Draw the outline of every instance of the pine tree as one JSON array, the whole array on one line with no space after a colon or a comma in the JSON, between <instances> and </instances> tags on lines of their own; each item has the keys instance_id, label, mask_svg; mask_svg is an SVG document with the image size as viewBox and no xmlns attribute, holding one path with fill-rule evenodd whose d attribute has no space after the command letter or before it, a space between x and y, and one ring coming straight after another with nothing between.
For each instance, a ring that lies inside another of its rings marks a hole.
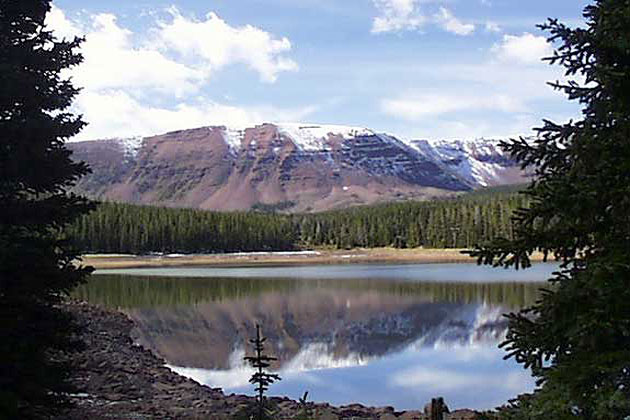
<instances>
[{"instance_id":1,"label":"pine tree","mask_svg":"<svg viewBox=\"0 0 630 420\"><path fill-rule=\"evenodd\" d=\"M257 323L256 328L256 338L249 341L254 345L254 356L250 356L244 357L244 360L250 363L252 367L256 369L249 381L251 383L256 385L255 390L258 393L257 398L257 403L256 420L263 420L271 418L270 412L267 406L265 394L271 384L281 379L279 375L268 373L267 370L270 366L270 362L278 360L274 357L264 354L264 343L267 339L260 334L260 327Z\"/></svg>"},{"instance_id":2,"label":"pine tree","mask_svg":"<svg viewBox=\"0 0 630 420\"><path fill-rule=\"evenodd\" d=\"M74 267L75 254L60 235L61 228L92 207L84 198L66 192L88 169L85 164L73 162L63 142L78 133L85 123L67 111L77 91L68 80L59 76L62 71L78 64L82 58L77 52L81 39L59 41L44 26L44 19L50 8L50 0L0 0L0 181L0 418L28 418L46 416L55 412L65 403L63 391L68 390L67 369L51 355L74 347L71 337L71 318L57 306L73 287L84 280L90 269Z\"/></svg>"},{"instance_id":3,"label":"pine tree","mask_svg":"<svg viewBox=\"0 0 630 420\"><path fill-rule=\"evenodd\" d=\"M504 266L529 267L531 252L538 249L562 262L561 269L550 281L552 286L533 307L509 316L509 329L505 344L509 356L531 369L540 387L532 394L513 401L503 413L505 418L516 419L578 418L583 419L623 419L630 415L630 199L630 0L597 0L584 9L586 26L572 29L554 19L541 26L559 46L549 61L564 66L568 76L584 76L584 82L553 83L554 87L583 104L582 119L563 124L545 121L533 145L523 139L504 145L525 167L535 167L536 179L526 192L531 199L530 207L514 213L514 240L498 240L473 252L480 262Z\"/></svg>"}]
</instances>

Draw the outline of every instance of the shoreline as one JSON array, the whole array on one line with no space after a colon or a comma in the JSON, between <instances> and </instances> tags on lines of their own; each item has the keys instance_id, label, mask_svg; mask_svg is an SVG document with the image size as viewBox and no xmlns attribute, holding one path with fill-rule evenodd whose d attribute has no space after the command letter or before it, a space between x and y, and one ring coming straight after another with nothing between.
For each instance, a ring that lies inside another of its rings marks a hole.
<instances>
[{"instance_id":1,"label":"shoreline","mask_svg":"<svg viewBox=\"0 0 630 420\"><path fill-rule=\"evenodd\" d=\"M221 388L212 388L180 375L166 367L166 360L132 341L131 334L135 324L123 313L83 302L67 302L63 307L74 316L81 331L79 338L86 344L85 349L67 356L72 365L71 380L77 391L70 397L75 406L59 416L56 420L147 419L236 419L254 404L255 397L235 394L225 394ZM402 420L423 420L428 418L421 410L397 411L392 407L369 407L359 404L350 404L336 407L326 403L308 403L312 419L341 420L345 419ZM267 398L275 408L277 420L297 419L301 410L300 403L287 397L271 396ZM445 415L445 420L473 420L478 418L479 412L462 408Z\"/></svg>"},{"instance_id":2,"label":"shoreline","mask_svg":"<svg viewBox=\"0 0 630 420\"><path fill-rule=\"evenodd\" d=\"M465 249L430 249L424 248L406 249L384 248L357 248L349 250L322 250L283 252L246 252L219 254L177 254L155 255L99 254L87 254L82 256L81 264L92 266L97 269L179 267L202 266L233 266L298 265L373 263L427 264L432 263L471 263L476 264L476 259L461 253ZM542 253L535 253L532 257L532 262L540 262L543 258Z\"/></svg>"}]
</instances>

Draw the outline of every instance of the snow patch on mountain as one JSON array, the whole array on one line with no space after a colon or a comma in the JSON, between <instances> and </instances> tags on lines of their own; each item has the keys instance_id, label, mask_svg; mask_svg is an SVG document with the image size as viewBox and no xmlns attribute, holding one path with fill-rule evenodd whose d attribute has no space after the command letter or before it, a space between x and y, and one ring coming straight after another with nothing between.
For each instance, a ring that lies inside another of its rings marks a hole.
<instances>
[{"instance_id":1,"label":"snow patch on mountain","mask_svg":"<svg viewBox=\"0 0 630 420\"><path fill-rule=\"evenodd\" d=\"M439 141L415 140L409 143L412 147L456 174L470 185L487 187L500 179L500 168L511 163L509 158L499 145L499 140L481 138L473 140L443 140Z\"/></svg>"},{"instance_id":2,"label":"snow patch on mountain","mask_svg":"<svg viewBox=\"0 0 630 420\"><path fill-rule=\"evenodd\" d=\"M280 133L290 138L298 147L304 151L318 151L329 150L329 146L327 142L329 136L339 136L345 139L353 138L363 136L371 136L376 134L373 131L366 128L340 125L323 125L300 123L280 123L276 125Z\"/></svg>"},{"instance_id":3,"label":"snow patch on mountain","mask_svg":"<svg viewBox=\"0 0 630 420\"><path fill-rule=\"evenodd\" d=\"M143 141L143 137L139 136L134 137L124 138L116 138L115 141L122 147L125 157L130 158L135 158L142 146Z\"/></svg>"},{"instance_id":4,"label":"snow patch on mountain","mask_svg":"<svg viewBox=\"0 0 630 420\"><path fill-rule=\"evenodd\" d=\"M374 131L365 127L327 124L315 124L299 122L284 122L271 124L277 128L278 134L290 140L302 153L331 152L331 137L341 138L343 146L347 151L360 146L361 156L355 164L362 164L378 168L385 167L389 168L386 172L391 175L404 173L410 156L421 155L420 160L433 162L466 185L475 188L501 184L505 168L514 164L499 146L499 140L482 138L471 140L411 140L384 133ZM237 154L241 150L245 135L245 127L223 127L222 129L225 142L233 153ZM401 151L399 155L378 156L378 150L385 147L393 147ZM277 154L281 149L276 145L272 150ZM249 146L255 148L256 144L253 139Z\"/></svg>"},{"instance_id":5,"label":"snow patch on mountain","mask_svg":"<svg viewBox=\"0 0 630 420\"><path fill-rule=\"evenodd\" d=\"M225 140L231 150L237 152L241 148L243 140L245 136L245 130L241 128L223 127L224 140Z\"/></svg>"}]
</instances>

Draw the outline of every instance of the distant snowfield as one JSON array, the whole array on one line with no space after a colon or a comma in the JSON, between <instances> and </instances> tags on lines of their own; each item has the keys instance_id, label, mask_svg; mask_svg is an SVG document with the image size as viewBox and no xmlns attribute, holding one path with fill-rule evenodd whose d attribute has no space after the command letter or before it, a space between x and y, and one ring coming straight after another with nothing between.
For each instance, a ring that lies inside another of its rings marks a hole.
<instances>
[{"instance_id":1,"label":"distant snowfield","mask_svg":"<svg viewBox=\"0 0 630 420\"><path fill-rule=\"evenodd\" d=\"M500 179L501 168L496 163L483 161L485 157L505 155L499 147L500 139L480 138L464 140L412 140L374 131L365 127L325 124L284 122L272 124L277 127L280 134L287 137L303 152L330 151L328 140L330 136L338 136L344 139L351 139L363 136L377 136L385 142L402 144L440 163L471 184L485 187ZM229 127L224 130L224 138L231 150L237 152L241 147L246 132L241 128Z\"/></svg>"},{"instance_id":2,"label":"distant snowfield","mask_svg":"<svg viewBox=\"0 0 630 420\"><path fill-rule=\"evenodd\" d=\"M135 158L142 146L143 141L143 137L137 136L136 137L122 138L117 138L118 143L123 147L125 156Z\"/></svg>"},{"instance_id":3,"label":"distant snowfield","mask_svg":"<svg viewBox=\"0 0 630 420\"><path fill-rule=\"evenodd\" d=\"M326 150L328 147L327 140L330 135L340 136L345 139L360 136L376 135L373 131L367 128L341 125L325 125L305 123L276 123L279 133L288 137L303 151L315 151ZM231 150L238 151L242 146L242 142L245 136L245 129L242 127L231 127L224 127L224 138ZM208 127L210 130L214 127Z\"/></svg>"},{"instance_id":4,"label":"distant snowfield","mask_svg":"<svg viewBox=\"0 0 630 420\"><path fill-rule=\"evenodd\" d=\"M447 166L461 177L471 184L486 187L500 179L500 172L503 168L490 160L485 162L484 159L506 155L499 146L500 140L481 138L473 140L441 140L437 141L423 140L413 141L409 143L411 147L435 161Z\"/></svg>"},{"instance_id":5,"label":"distant snowfield","mask_svg":"<svg viewBox=\"0 0 630 420\"><path fill-rule=\"evenodd\" d=\"M227 127L224 132L224 138L226 142L232 151L239 151L242 145L242 142L245 136L245 130L241 128L231 128Z\"/></svg>"},{"instance_id":6,"label":"distant snowfield","mask_svg":"<svg viewBox=\"0 0 630 420\"><path fill-rule=\"evenodd\" d=\"M339 136L345 139L361 136L370 136L376 134L371 130L363 127L359 127L339 125L323 125L303 123L279 123L275 124L281 133L291 138L298 147L305 151L311 151L328 150L328 145L326 141L330 135L334 135Z\"/></svg>"}]
</instances>

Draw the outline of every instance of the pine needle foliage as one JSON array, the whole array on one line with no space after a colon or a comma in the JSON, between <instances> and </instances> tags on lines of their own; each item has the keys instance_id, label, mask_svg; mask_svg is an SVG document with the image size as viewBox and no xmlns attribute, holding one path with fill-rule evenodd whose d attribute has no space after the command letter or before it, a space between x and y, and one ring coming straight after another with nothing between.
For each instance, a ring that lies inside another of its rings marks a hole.
<instances>
[{"instance_id":1,"label":"pine needle foliage","mask_svg":"<svg viewBox=\"0 0 630 420\"><path fill-rule=\"evenodd\" d=\"M271 374L266 371L270 366L272 361L277 360L277 358L264 354L264 343L267 339L260 334L260 325L256 324L256 338L250 340L254 347L254 356L247 356L243 358L252 365L256 370L249 380L250 383L255 385L255 391L258 393L257 398L257 420L265 420L271 418L271 414L266 406L266 400L265 393L274 382L281 380L280 376L276 374Z\"/></svg>"},{"instance_id":2,"label":"pine needle foliage","mask_svg":"<svg viewBox=\"0 0 630 420\"><path fill-rule=\"evenodd\" d=\"M545 120L534 143L521 139L503 145L524 167L535 168L536 178L526 191L531 205L514 213L514 238L496 240L471 252L481 263L507 267L525 268L530 265L529 255L536 249L561 262L561 269L549 280L555 287L546 291L535 305L519 313L509 315L509 330L504 345L507 355L531 370L539 386L535 392L512 401L502 412L505 419L621 419L630 416L630 246L630 0L597 0L584 9L585 26L572 29L554 18L539 27L550 34L549 40L557 46L553 56L546 59L549 63L563 66L570 81L552 83L553 87L583 106L581 119L560 124Z\"/></svg>"},{"instance_id":3,"label":"pine needle foliage","mask_svg":"<svg viewBox=\"0 0 630 420\"><path fill-rule=\"evenodd\" d=\"M67 110L78 91L61 73L81 62L82 58L76 51L82 39L58 40L44 25L45 17L51 6L49 0L0 0L0 338L0 418L46 418L59 412L67 402L69 368L53 355L76 348L76 344L71 338L73 325L69 316L59 308L60 301L78 284L83 282L90 269L73 265L76 254L61 235L62 228L91 208L90 202L81 197L66 192L88 169L85 164L72 161L63 142L79 132L85 123Z\"/></svg>"}]
</instances>

